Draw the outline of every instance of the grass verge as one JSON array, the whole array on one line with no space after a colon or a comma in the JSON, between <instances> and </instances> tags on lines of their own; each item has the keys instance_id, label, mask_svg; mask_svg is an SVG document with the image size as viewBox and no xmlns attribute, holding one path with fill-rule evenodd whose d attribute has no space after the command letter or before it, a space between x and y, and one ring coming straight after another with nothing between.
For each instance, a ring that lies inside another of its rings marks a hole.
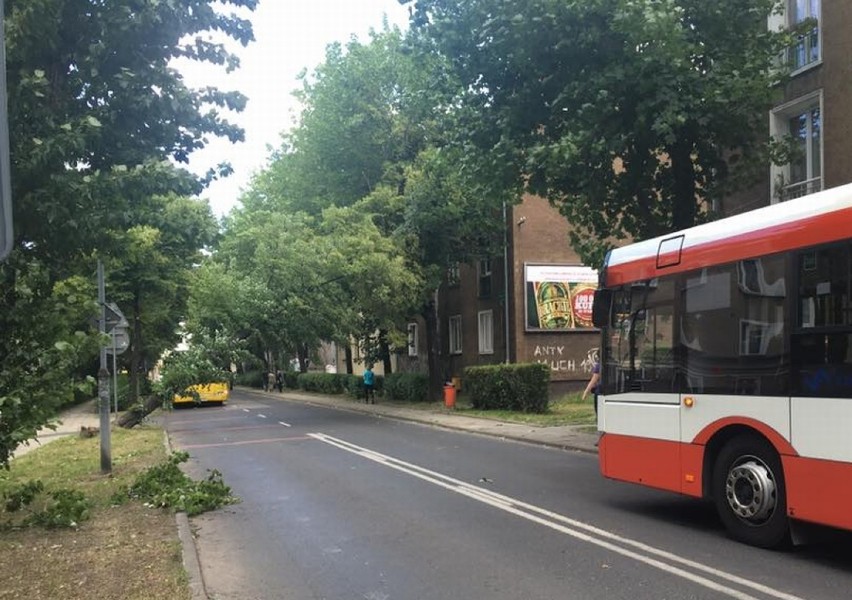
<instances>
[{"instance_id":1,"label":"grass verge","mask_svg":"<svg viewBox=\"0 0 852 600\"><path fill-rule=\"evenodd\" d=\"M116 505L116 501L143 472L167 459L162 428L145 425L130 430L114 429L111 434L112 473L108 475L101 474L99 439L72 436L54 441L13 460L9 471L0 471L0 496L25 488L30 482L41 481L45 491L25 509L0 514L0 599L25 598L32 600L63 598L68 600L97 598L107 600L189 599L191 595L181 557L181 549L173 513L129 500ZM64 497L75 497L78 491L86 498L85 508L88 518L71 527L53 528L26 524L27 520L47 509L47 497L57 490Z\"/></svg>"},{"instance_id":2,"label":"grass verge","mask_svg":"<svg viewBox=\"0 0 852 600\"><path fill-rule=\"evenodd\" d=\"M454 413L462 415L495 420L505 422L528 424L544 427L572 425L587 428L590 433L596 432L594 408L590 399L583 401L580 393L572 393L550 402L548 412L539 414L535 413L526 413L503 410L478 410L473 408L463 393L457 397ZM412 403L381 400L385 404L403 406L407 408L436 412L445 410L443 403L439 402Z\"/></svg>"}]
</instances>

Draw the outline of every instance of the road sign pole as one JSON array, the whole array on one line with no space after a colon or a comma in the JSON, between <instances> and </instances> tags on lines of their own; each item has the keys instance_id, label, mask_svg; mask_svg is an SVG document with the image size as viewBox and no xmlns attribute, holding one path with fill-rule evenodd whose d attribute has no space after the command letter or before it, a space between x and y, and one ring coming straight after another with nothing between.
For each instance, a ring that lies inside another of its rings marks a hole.
<instances>
[{"instance_id":1,"label":"road sign pole","mask_svg":"<svg viewBox=\"0 0 852 600\"><path fill-rule=\"evenodd\" d=\"M110 407L109 372L108 372L106 347L102 346L100 350L100 367L98 373L98 390L100 425L101 459L101 472L107 474L111 472L110 423L109 415ZM98 289L98 297L100 309L99 330L101 335L106 334L106 316L105 283L103 264L99 259L97 265Z\"/></svg>"}]
</instances>

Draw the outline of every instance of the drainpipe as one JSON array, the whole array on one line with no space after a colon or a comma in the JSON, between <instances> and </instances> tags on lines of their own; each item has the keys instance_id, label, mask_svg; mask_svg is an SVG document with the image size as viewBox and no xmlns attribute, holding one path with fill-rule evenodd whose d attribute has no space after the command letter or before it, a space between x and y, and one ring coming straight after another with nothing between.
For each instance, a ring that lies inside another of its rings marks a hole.
<instances>
[{"instance_id":1,"label":"drainpipe","mask_svg":"<svg viewBox=\"0 0 852 600\"><path fill-rule=\"evenodd\" d=\"M509 279L508 250L508 230L507 211L506 200L502 201L502 213L504 225L504 242L503 246L504 278L504 324L505 364L510 364L510 340L509 323L510 319L509 308Z\"/></svg>"}]
</instances>

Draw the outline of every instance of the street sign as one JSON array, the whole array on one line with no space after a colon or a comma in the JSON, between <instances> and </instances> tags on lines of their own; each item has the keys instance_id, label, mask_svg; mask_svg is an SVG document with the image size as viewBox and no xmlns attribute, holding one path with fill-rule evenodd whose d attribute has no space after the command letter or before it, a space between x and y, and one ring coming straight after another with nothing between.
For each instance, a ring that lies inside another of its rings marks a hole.
<instances>
[{"instance_id":1,"label":"street sign","mask_svg":"<svg viewBox=\"0 0 852 600\"><path fill-rule=\"evenodd\" d=\"M112 332L113 328L121 327L126 329L129 328L129 324L125 317L115 302L104 303L106 333Z\"/></svg>"},{"instance_id":2,"label":"street sign","mask_svg":"<svg viewBox=\"0 0 852 600\"><path fill-rule=\"evenodd\" d=\"M106 346L106 352L109 354L114 354L119 355L125 352L129 348L130 344L129 330L127 327L117 326L112 329L111 334L112 341L111 345Z\"/></svg>"}]
</instances>

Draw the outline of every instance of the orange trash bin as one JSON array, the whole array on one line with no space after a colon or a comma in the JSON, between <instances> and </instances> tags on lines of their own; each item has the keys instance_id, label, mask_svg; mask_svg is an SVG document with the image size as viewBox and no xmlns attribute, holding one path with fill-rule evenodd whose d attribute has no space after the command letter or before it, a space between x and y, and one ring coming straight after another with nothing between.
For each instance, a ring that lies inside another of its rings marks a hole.
<instances>
[{"instance_id":1,"label":"orange trash bin","mask_svg":"<svg viewBox=\"0 0 852 600\"><path fill-rule=\"evenodd\" d=\"M454 386L449 384L444 386L444 399L445 407L451 409L455 408L456 394L456 390Z\"/></svg>"}]
</instances>

